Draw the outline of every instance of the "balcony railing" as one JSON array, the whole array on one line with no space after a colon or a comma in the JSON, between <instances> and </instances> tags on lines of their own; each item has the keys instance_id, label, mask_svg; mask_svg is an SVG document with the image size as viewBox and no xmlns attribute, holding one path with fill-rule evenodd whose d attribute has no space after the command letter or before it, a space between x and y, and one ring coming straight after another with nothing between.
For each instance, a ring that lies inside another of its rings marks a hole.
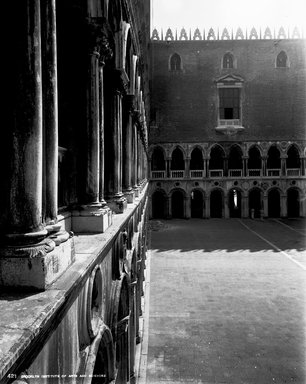
<instances>
[{"instance_id":1,"label":"balcony railing","mask_svg":"<svg viewBox=\"0 0 306 384\"><path fill-rule=\"evenodd\" d=\"M290 176L293 177L300 176L300 169L298 168L292 168L290 169L286 169L286 175L290 177Z\"/></svg>"},{"instance_id":2,"label":"balcony railing","mask_svg":"<svg viewBox=\"0 0 306 384\"><path fill-rule=\"evenodd\" d=\"M279 169L268 169L267 172L267 176L272 177L279 177L281 172L281 170Z\"/></svg>"},{"instance_id":3,"label":"balcony railing","mask_svg":"<svg viewBox=\"0 0 306 384\"><path fill-rule=\"evenodd\" d=\"M184 178L185 171L183 170L173 170L175 171L171 171L171 178Z\"/></svg>"},{"instance_id":4,"label":"balcony railing","mask_svg":"<svg viewBox=\"0 0 306 384\"><path fill-rule=\"evenodd\" d=\"M204 177L204 171L202 170L190 170L190 177L192 178L196 178L200 179Z\"/></svg>"},{"instance_id":5,"label":"balcony railing","mask_svg":"<svg viewBox=\"0 0 306 384\"><path fill-rule=\"evenodd\" d=\"M257 177L261 176L261 169L249 169L248 172L248 176L251 177Z\"/></svg>"},{"instance_id":6,"label":"balcony railing","mask_svg":"<svg viewBox=\"0 0 306 384\"><path fill-rule=\"evenodd\" d=\"M242 177L242 169L230 169L229 172L229 177Z\"/></svg>"},{"instance_id":7,"label":"balcony railing","mask_svg":"<svg viewBox=\"0 0 306 384\"><path fill-rule=\"evenodd\" d=\"M165 178L165 171L151 171L151 178L154 179L161 179Z\"/></svg>"},{"instance_id":8,"label":"balcony railing","mask_svg":"<svg viewBox=\"0 0 306 384\"><path fill-rule=\"evenodd\" d=\"M218 178L223 177L223 170L209 170L209 177L212 178Z\"/></svg>"}]
</instances>

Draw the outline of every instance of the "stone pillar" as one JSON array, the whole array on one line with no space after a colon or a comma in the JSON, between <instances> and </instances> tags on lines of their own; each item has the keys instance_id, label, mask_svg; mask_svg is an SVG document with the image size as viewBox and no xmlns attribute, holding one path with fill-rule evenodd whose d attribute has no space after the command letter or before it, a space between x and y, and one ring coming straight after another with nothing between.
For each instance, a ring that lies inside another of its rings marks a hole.
<instances>
[{"instance_id":1,"label":"stone pillar","mask_svg":"<svg viewBox=\"0 0 306 384\"><path fill-rule=\"evenodd\" d=\"M305 158L303 157L301 157L301 175L304 176L305 176Z\"/></svg>"},{"instance_id":2,"label":"stone pillar","mask_svg":"<svg viewBox=\"0 0 306 384\"><path fill-rule=\"evenodd\" d=\"M90 21L88 26L89 30L88 62L87 79L87 96L86 100L87 104L86 119L87 124L86 129L86 146L84 146L86 151L85 191L81 207L73 212L72 222L73 230L77 232L104 232L111 222L111 212L106 206L104 199L104 106L103 83L103 74L104 60L106 55L110 55L107 41L100 36L101 31L94 21Z\"/></svg>"},{"instance_id":3,"label":"stone pillar","mask_svg":"<svg viewBox=\"0 0 306 384\"><path fill-rule=\"evenodd\" d=\"M248 159L247 157L243 157L243 169L242 176L245 177L247 176L247 163Z\"/></svg>"},{"instance_id":4,"label":"stone pillar","mask_svg":"<svg viewBox=\"0 0 306 384\"><path fill-rule=\"evenodd\" d=\"M123 192L126 198L128 203L133 203L134 199L134 192L132 188L132 170L133 164L132 139L133 129L132 116L134 97L133 95L126 95L123 100L123 162Z\"/></svg>"},{"instance_id":5,"label":"stone pillar","mask_svg":"<svg viewBox=\"0 0 306 384\"><path fill-rule=\"evenodd\" d=\"M170 178L171 176L171 158L169 159L168 157L166 160L166 178Z\"/></svg>"},{"instance_id":6,"label":"stone pillar","mask_svg":"<svg viewBox=\"0 0 306 384\"><path fill-rule=\"evenodd\" d=\"M111 147L112 158L110 160L110 166L111 176L108 181L108 194L107 198L109 207L116 213L122 213L126 208L127 203L126 199L123 195L122 190L122 93L118 89L114 89L112 94L111 107L111 114L112 134L108 136L110 139L108 143Z\"/></svg>"},{"instance_id":7,"label":"stone pillar","mask_svg":"<svg viewBox=\"0 0 306 384\"><path fill-rule=\"evenodd\" d=\"M14 117L6 128L9 132L9 140L5 143L9 148L6 161L4 175L9 175L9 179L3 179L1 195L0 242L0 286L23 287L33 289L44 290L61 275L73 261L74 254L71 250L71 242L67 233L53 240L44 226L43 218L56 221L57 211L57 188L53 184L55 180L57 185L57 160L57 125L55 31L55 3L51 0L46 1L40 10L40 0L25 0L19 4L16 10L16 33L19 37L16 61L12 62L14 73L10 85L13 94L12 103L9 107ZM42 71L41 29L43 25L43 41L46 64L46 70ZM43 125L43 101L51 105L46 105ZM42 162L45 148L46 162ZM51 172L43 179L43 172ZM55 246L65 242L60 249ZM58 266L50 269L50 264ZM46 187L43 194L43 181ZM51 232L58 230L52 227Z\"/></svg>"},{"instance_id":8,"label":"stone pillar","mask_svg":"<svg viewBox=\"0 0 306 384\"><path fill-rule=\"evenodd\" d=\"M227 219L228 219L230 215L229 214L229 206L228 208L229 199L228 192L225 196L224 194L224 199L222 211L222 217L226 218Z\"/></svg>"},{"instance_id":9,"label":"stone pillar","mask_svg":"<svg viewBox=\"0 0 306 384\"><path fill-rule=\"evenodd\" d=\"M141 143L140 138L138 133L137 138L137 155L138 153L137 160L137 185L140 185L142 180L141 179L141 164L142 158Z\"/></svg>"},{"instance_id":10,"label":"stone pillar","mask_svg":"<svg viewBox=\"0 0 306 384\"><path fill-rule=\"evenodd\" d=\"M280 199L280 217L283 217L281 218L287 217L287 198L286 194L281 194Z\"/></svg>"},{"instance_id":11,"label":"stone pillar","mask_svg":"<svg viewBox=\"0 0 306 384\"><path fill-rule=\"evenodd\" d=\"M268 217L268 196L265 194L263 197L263 217Z\"/></svg>"},{"instance_id":12,"label":"stone pillar","mask_svg":"<svg viewBox=\"0 0 306 384\"><path fill-rule=\"evenodd\" d=\"M204 218L205 218L209 219L210 217L210 195L209 195L205 197L205 214Z\"/></svg>"},{"instance_id":13,"label":"stone pillar","mask_svg":"<svg viewBox=\"0 0 306 384\"><path fill-rule=\"evenodd\" d=\"M223 165L224 169L224 176L227 177L228 177L228 158L226 157L225 156Z\"/></svg>"},{"instance_id":14,"label":"stone pillar","mask_svg":"<svg viewBox=\"0 0 306 384\"><path fill-rule=\"evenodd\" d=\"M171 219L172 217L172 205L171 196L167 196L166 208L167 210L167 219Z\"/></svg>"},{"instance_id":15,"label":"stone pillar","mask_svg":"<svg viewBox=\"0 0 306 384\"><path fill-rule=\"evenodd\" d=\"M185 177L189 178L190 176L190 158L186 158L185 161Z\"/></svg>"},{"instance_id":16,"label":"stone pillar","mask_svg":"<svg viewBox=\"0 0 306 384\"><path fill-rule=\"evenodd\" d=\"M189 195L186 195L185 199L184 197L185 213L185 219L190 219L191 217L191 197Z\"/></svg>"},{"instance_id":17,"label":"stone pillar","mask_svg":"<svg viewBox=\"0 0 306 384\"><path fill-rule=\"evenodd\" d=\"M286 176L286 160L287 156L282 156L281 159L281 176Z\"/></svg>"},{"instance_id":18,"label":"stone pillar","mask_svg":"<svg viewBox=\"0 0 306 384\"><path fill-rule=\"evenodd\" d=\"M56 25L55 0L47 0L41 11L42 25L42 57L44 62L42 67L43 113L44 147L44 173L45 177L44 184L44 197L43 201L44 219L47 224L55 224L57 220L58 201L58 105L57 82L57 62Z\"/></svg>"},{"instance_id":19,"label":"stone pillar","mask_svg":"<svg viewBox=\"0 0 306 384\"><path fill-rule=\"evenodd\" d=\"M249 214L248 213L248 196L241 196L241 217L244 218L248 218Z\"/></svg>"},{"instance_id":20,"label":"stone pillar","mask_svg":"<svg viewBox=\"0 0 306 384\"><path fill-rule=\"evenodd\" d=\"M207 159L209 158L205 159L204 165L204 169L205 173L204 174L207 179L209 176L209 159Z\"/></svg>"},{"instance_id":21,"label":"stone pillar","mask_svg":"<svg viewBox=\"0 0 306 384\"><path fill-rule=\"evenodd\" d=\"M262 176L265 177L267 176L267 157L265 156L263 157L262 158Z\"/></svg>"}]
</instances>

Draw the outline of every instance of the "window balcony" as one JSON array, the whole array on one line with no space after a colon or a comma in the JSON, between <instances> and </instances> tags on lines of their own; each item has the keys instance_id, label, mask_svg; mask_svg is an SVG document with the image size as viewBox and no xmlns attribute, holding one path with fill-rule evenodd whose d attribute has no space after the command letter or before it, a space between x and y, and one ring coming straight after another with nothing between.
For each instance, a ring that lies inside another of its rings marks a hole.
<instances>
[{"instance_id":1,"label":"window balcony","mask_svg":"<svg viewBox=\"0 0 306 384\"><path fill-rule=\"evenodd\" d=\"M249 169L248 172L248 176L251 177L260 177L261 175L261 169Z\"/></svg>"},{"instance_id":2,"label":"window balcony","mask_svg":"<svg viewBox=\"0 0 306 384\"><path fill-rule=\"evenodd\" d=\"M190 170L190 177L196 179L202 179L204 176L204 171L202 170Z\"/></svg>"},{"instance_id":3,"label":"window balcony","mask_svg":"<svg viewBox=\"0 0 306 384\"><path fill-rule=\"evenodd\" d=\"M242 177L242 169L230 169L229 172L229 177Z\"/></svg>"},{"instance_id":4,"label":"window balcony","mask_svg":"<svg viewBox=\"0 0 306 384\"><path fill-rule=\"evenodd\" d=\"M183 170L171 170L171 173L170 171L171 178L178 179L180 179L184 178L185 171Z\"/></svg>"},{"instance_id":5,"label":"window balcony","mask_svg":"<svg viewBox=\"0 0 306 384\"><path fill-rule=\"evenodd\" d=\"M218 122L218 126L214 129L218 132L222 133L226 135L233 135L239 132L245 131L243 130L245 129L241 124L241 123L240 119L219 119Z\"/></svg>"},{"instance_id":6,"label":"window balcony","mask_svg":"<svg viewBox=\"0 0 306 384\"><path fill-rule=\"evenodd\" d=\"M270 177L280 177L281 171L280 169L267 169L267 176Z\"/></svg>"},{"instance_id":7,"label":"window balcony","mask_svg":"<svg viewBox=\"0 0 306 384\"><path fill-rule=\"evenodd\" d=\"M289 177L296 177L300 176L300 169L298 168L293 168L289 169L286 169L286 175Z\"/></svg>"},{"instance_id":8,"label":"window balcony","mask_svg":"<svg viewBox=\"0 0 306 384\"><path fill-rule=\"evenodd\" d=\"M151 171L151 179L164 179L165 177L165 171Z\"/></svg>"},{"instance_id":9,"label":"window balcony","mask_svg":"<svg viewBox=\"0 0 306 384\"><path fill-rule=\"evenodd\" d=\"M223 170L221 169L217 170L217 169L215 170L209 170L209 177L212 178L219 178L223 177Z\"/></svg>"}]
</instances>

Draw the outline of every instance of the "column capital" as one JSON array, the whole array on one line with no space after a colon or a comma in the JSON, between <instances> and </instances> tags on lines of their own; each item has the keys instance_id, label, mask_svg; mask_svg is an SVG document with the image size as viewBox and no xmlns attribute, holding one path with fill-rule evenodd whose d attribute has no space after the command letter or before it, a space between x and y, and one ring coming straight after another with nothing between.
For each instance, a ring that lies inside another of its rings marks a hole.
<instances>
[{"instance_id":1,"label":"column capital","mask_svg":"<svg viewBox=\"0 0 306 384\"><path fill-rule=\"evenodd\" d=\"M87 26L88 50L90 55L95 55L99 58L99 62L102 67L108 59L112 58L113 54L113 50L111 47L110 42L108 37L110 28L108 24L106 19L102 17L91 17L87 19Z\"/></svg>"}]
</instances>

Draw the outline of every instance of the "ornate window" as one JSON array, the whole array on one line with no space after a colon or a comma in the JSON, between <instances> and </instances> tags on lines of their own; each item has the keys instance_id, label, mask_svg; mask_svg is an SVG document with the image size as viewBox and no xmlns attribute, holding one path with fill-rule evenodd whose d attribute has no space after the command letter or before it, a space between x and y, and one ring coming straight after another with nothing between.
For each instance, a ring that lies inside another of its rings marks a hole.
<instances>
[{"instance_id":1,"label":"ornate window","mask_svg":"<svg viewBox=\"0 0 306 384\"><path fill-rule=\"evenodd\" d=\"M287 54L283 51L281 51L278 55L276 61L276 67L279 68L283 68L288 67L288 59Z\"/></svg>"},{"instance_id":2,"label":"ornate window","mask_svg":"<svg viewBox=\"0 0 306 384\"><path fill-rule=\"evenodd\" d=\"M226 53L223 57L222 67L225 69L228 68L233 68L234 66L234 59L232 54L230 53Z\"/></svg>"},{"instance_id":3,"label":"ornate window","mask_svg":"<svg viewBox=\"0 0 306 384\"><path fill-rule=\"evenodd\" d=\"M176 53L175 53L171 56L170 61L170 70L173 71L180 71L182 63L180 55Z\"/></svg>"}]
</instances>

